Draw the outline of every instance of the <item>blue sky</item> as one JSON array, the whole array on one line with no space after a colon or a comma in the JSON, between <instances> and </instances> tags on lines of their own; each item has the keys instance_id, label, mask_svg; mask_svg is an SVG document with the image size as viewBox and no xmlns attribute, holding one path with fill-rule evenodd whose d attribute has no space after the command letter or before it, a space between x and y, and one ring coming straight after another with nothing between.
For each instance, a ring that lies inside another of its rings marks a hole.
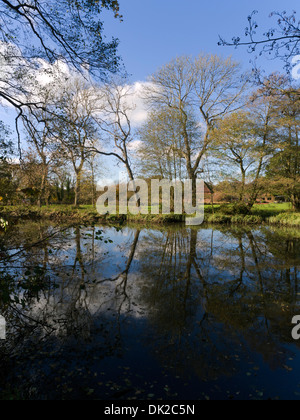
<instances>
[{"instance_id":1,"label":"blue sky","mask_svg":"<svg viewBox=\"0 0 300 420\"><path fill-rule=\"evenodd\" d=\"M125 21L121 23L108 16L105 22L106 34L117 36L120 40L119 51L127 70L132 76L132 81L143 81L162 65L179 55L196 55L201 52L214 53L225 56L231 55L236 59L244 64L245 68L250 68L249 60L253 57L243 48L218 47L218 34L230 40L234 35L243 35L247 22L247 16L254 10L260 11L256 19L261 25L261 32L275 25L275 20L268 17L272 11L285 11L299 10L299 0L254 0L250 1L226 0L212 0L208 1L196 0L120 0L121 10ZM278 70L282 70L282 65L279 61L259 60L262 65L268 73Z\"/></svg>"},{"instance_id":2,"label":"blue sky","mask_svg":"<svg viewBox=\"0 0 300 420\"><path fill-rule=\"evenodd\" d=\"M112 35L120 39L119 51L132 82L139 81L144 81L161 66L177 56L184 55L196 55L202 52L219 54L225 56L231 55L243 64L245 69L251 68L249 61L255 57L247 53L245 48L218 47L218 34L229 40L236 35L243 35L247 22L247 17L254 9L259 11L257 19L261 26L262 31L270 28L274 21L268 17L272 11L285 11L299 10L299 0L254 0L250 1L226 0L213 0L207 1L193 0L120 0L121 12L125 18L122 23L112 17L112 13L104 12L105 30L108 40ZM283 71L281 60L271 61L261 58L259 62L266 72ZM14 124L12 111L0 108L0 118L9 124Z\"/></svg>"}]
</instances>

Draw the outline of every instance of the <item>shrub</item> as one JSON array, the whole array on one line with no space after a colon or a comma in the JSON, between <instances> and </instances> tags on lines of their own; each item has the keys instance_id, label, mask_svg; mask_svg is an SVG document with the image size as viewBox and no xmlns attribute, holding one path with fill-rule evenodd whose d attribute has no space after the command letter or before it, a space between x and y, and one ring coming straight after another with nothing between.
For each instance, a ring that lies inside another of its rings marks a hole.
<instances>
[{"instance_id":1,"label":"shrub","mask_svg":"<svg viewBox=\"0 0 300 420\"><path fill-rule=\"evenodd\" d=\"M255 215L245 215L247 216L241 215L235 215L237 216L233 216L231 220L232 224L240 224L249 225L247 224L259 225L263 223L263 218L259 216Z\"/></svg>"},{"instance_id":2,"label":"shrub","mask_svg":"<svg viewBox=\"0 0 300 420\"><path fill-rule=\"evenodd\" d=\"M300 213L291 213L285 212L287 213L282 213L276 216L270 217L267 221L271 224L277 224L283 226L293 226L300 227Z\"/></svg>"},{"instance_id":3,"label":"shrub","mask_svg":"<svg viewBox=\"0 0 300 420\"><path fill-rule=\"evenodd\" d=\"M220 208L220 212L226 215L245 215L249 214L249 210L246 204L236 203L234 204L229 204L221 205Z\"/></svg>"},{"instance_id":4,"label":"shrub","mask_svg":"<svg viewBox=\"0 0 300 420\"><path fill-rule=\"evenodd\" d=\"M255 215L246 215L244 218L244 222L247 224L262 224L263 222L263 218L259 216Z\"/></svg>"},{"instance_id":5,"label":"shrub","mask_svg":"<svg viewBox=\"0 0 300 420\"><path fill-rule=\"evenodd\" d=\"M222 224L230 223L231 219L231 217L227 215L217 214L213 214L215 215L209 215L207 219L208 224L209 223L213 223Z\"/></svg>"},{"instance_id":6,"label":"shrub","mask_svg":"<svg viewBox=\"0 0 300 420\"><path fill-rule=\"evenodd\" d=\"M240 215L235 215L237 216L233 216L231 219L231 223L234 224L243 224L245 223L245 219L244 216Z\"/></svg>"},{"instance_id":7,"label":"shrub","mask_svg":"<svg viewBox=\"0 0 300 420\"><path fill-rule=\"evenodd\" d=\"M0 229L5 230L6 230L8 226L8 222L5 220L1 218L0 219Z\"/></svg>"}]
</instances>

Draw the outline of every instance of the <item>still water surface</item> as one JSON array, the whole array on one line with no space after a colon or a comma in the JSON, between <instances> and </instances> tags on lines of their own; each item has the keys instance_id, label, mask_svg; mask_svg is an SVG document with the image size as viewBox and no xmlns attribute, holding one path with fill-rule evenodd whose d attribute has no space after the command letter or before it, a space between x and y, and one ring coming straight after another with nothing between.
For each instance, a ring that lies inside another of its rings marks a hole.
<instances>
[{"instance_id":1,"label":"still water surface","mask_svg":"<svg viewBox=\"0 0 300 420\"><path fill-rule=\"evenodd\" d=\"M265 228L257 230L223 227L187 229L183 226L156 229L139 226L123 227L78 227L65 229L37 223L26 223L13 228L0 238L0 312L8 321L7 341L0 341L0 394L15 398L38 399L166 399L170 400L227 399L300 399L300 346L291 336L293 316L300 315L300 231Z\"/></svg>"}]
</instances>

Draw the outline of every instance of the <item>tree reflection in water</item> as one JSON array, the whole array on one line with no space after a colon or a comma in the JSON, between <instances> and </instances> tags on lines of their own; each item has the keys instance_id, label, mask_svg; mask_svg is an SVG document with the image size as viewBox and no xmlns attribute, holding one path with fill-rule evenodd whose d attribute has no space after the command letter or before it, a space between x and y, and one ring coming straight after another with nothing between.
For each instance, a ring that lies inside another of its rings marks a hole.
<instances>
[{"instance_id":1,"label":"tree reflection in water","mask_svg":"<svg viewBox=\"0 0 300 420\"><path fill-rule=\"evenodd\" d=\"M275 397L297 398L299 348L291 337L291 319L300 312L298 285L300 260L299 231L266 229L256 230L223 227L215 228L188 229L179 226L160 229L152 229L132 226L121 229L105 227L81 227L58 229L42 224L26 223L12 228L0 240L1 253L0 312L8 320L8 340L0 343L2 358L1 390L16 398L169 398L173 399Z\"/></svg>"}]
</instances>

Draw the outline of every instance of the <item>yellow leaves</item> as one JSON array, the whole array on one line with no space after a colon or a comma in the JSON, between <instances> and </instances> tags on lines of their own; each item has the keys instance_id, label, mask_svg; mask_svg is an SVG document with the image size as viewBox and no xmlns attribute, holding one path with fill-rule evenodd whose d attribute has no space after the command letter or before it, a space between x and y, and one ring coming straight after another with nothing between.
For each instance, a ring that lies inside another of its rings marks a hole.
<instances>
[{"instance_id":1,"label":"yellow leaves","mask_svg":"<svg viewBox=\"0 0 300 420\"><path fill-rule=\"evenodd\" d=\"M1 218L0 219L0 228L6 230L8 226L8 222Z\"/></svg>"}]
</instances>

